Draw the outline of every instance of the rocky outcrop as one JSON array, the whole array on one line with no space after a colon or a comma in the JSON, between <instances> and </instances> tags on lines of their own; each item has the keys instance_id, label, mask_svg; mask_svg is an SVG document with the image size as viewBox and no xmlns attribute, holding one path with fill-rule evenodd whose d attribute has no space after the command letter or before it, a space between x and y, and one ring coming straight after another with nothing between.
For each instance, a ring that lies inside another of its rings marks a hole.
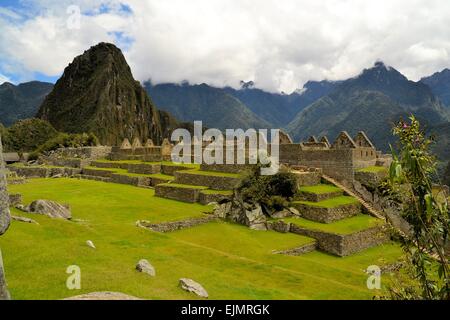
<instances>
[{"instance_id":1,"label":"rocky outcrop","mask_svg":"<svg viewBox=\"0 0 450 320\"><path fill-rule=\"evenodd\" d=\"M179 284L182 289L195 294L203 298L208 298L208 294L206 290L198 283L191 279L183 278L179 279Z\"/></svg>"},{"instance_id":2,"label":"rocky outcrop","mask_svg":"<svg viewBox=\"0 0 450 320\"><path fill-rule=\"evenodd\" d=\"M144 259L142 259L137 263L136 268L137 271L147 274L151 276L155 276L156 274L155 268L150 264L148 260Z\"/></svg>"},{"instance_id":3,"label":"rocky outcrop","mask_svg":"<svg viewBox=\"0 0 450 320\"><path fill-rule=\"evenodd\" d=\"M26 206L26 211L30 213L34 213L38 214L45 215L51 218L57 218L71 220L71 211L69 205L63 205L53 201L47 200L36 200L31 203L27 208Z\"/></svg>"},{"instance_id":4,"label":"rocky outcrop","mask_svg":"<svg viewBox=\"0 0 450 320\"><path fill-rule=\"evenodd\" d=\"M267 230L267 218L262 209L261 205L248 203L245 202L237 196L235 195L232 200L218 205L216 207L214 213L217 217L228 220L247 226L252 229L257 230Z\"/></svg>"}]
</instances>

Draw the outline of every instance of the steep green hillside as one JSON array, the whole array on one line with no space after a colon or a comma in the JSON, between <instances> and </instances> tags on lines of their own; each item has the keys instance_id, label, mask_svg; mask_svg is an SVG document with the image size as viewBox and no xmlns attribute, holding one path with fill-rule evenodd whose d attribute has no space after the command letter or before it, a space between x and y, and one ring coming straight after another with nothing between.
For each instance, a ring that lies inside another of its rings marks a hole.
<instances>
[{"instance_id":1,"label":"steep green hillside","mask_svg":"<svg viewBox=\"0 0 450 320\"><path fill-rule=\"evenodd\" d=\"M50 94L54 84L42 82L34 81L32 82L23 83L16 86L10 83L3 83L0 87L0 123L8 127L12 125L19 120L21 120L34 117L47 94Z\"/></svg>"}]
</instances>

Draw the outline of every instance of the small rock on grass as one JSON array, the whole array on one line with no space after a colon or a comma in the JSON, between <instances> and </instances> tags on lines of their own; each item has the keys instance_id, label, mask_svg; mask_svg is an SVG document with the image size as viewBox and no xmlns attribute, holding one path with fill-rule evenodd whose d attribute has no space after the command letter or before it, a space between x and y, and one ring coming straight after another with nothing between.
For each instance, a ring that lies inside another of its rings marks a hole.
<instances>
[{"instance_id":1,"label":"small rock on grass","mask_svg":"<svg viewBox=\"0 0 450 320\"><path fill-rule=\"evenodd\" d=\"M137 263L136 267L136 271L137 270L140 272L145 273L151 276L155 276L156 274L155 269L146 259L142 259Z\"/></svg>"},{"instance_id":2,"label":"small rock on grass","mask_svg":"<svg viewBox=\"0 0 450 320\"><path fill-rule=\"evenodd\" d=\"M94 244L91 240L87 240L89 241L86 241L87 246L92 247L90 248L96 249L95 245Z\"/></svg>"},{"instance_id":3,"label":"small rock on grass","mask_svg":"<svg viewBox=\"0 0 450 320\"><path fill-rule=\"evenodd\" d=\"M198 283L191 279L186 278L182 278L179 280L179 284L183 290L193 293L203 298L208 298L208 294L206 290Z\"/></svg>"}]
</instances>

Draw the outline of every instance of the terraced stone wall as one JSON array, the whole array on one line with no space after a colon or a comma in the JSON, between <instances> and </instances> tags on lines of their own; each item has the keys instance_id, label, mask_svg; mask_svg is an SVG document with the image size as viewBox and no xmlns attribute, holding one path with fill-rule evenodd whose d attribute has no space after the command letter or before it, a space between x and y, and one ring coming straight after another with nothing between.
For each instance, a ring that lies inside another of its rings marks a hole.
<instances>
[{"instance_id":1,"label":"terraced stone wall","mask_svg":"<svg viewBox=\"0 0 450 320\"><path fill-rule=\"evenodd\" d=\"M319 249L331 254L343 257L359 252L365 249L373 247L384 243L389 240L389 235L384 226L375 227L351 234L343 235L328 233L316 230L312 230L300 227L292 223L290 227L290 232L310 237L317 240Z\"/></svg>"}]
</instances>

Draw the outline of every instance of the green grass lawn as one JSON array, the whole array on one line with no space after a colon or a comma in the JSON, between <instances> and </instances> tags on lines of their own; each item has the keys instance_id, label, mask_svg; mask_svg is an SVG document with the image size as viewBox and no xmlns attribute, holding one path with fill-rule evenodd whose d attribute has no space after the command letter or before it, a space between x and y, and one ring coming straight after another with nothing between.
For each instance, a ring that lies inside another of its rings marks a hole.
<instances>
[{"instance_id":1,"label":"green grass lawn","mask_svg":"<svg viewBox=\"0 0 450 320\"><path fill-rule=\"evenodd\" d=\"M303 186L299 188L300 193L301 192L317 194L325 194L330 193L341 192L343 191L339 188L332 185L326 184L319 184L321 185L309 186Z\"/></svg>"},{"instance_id":2,"label":"green grass lawn","mask_svg":"<svg viewBox=\"0 0 450 320\"><path fill-rule=\"evenodd\" d=\"M387 168L386 167L378 166L369 166L371 167L362 168L364 169L359 169L358 172L376 173L383 172L387 172Z\"/></svg>"},{"instance_id":3,"label":"green grass lawn","mask_svg":"<svg viewBox=\"0 0 450 320\"><path fill-rule=\"evenodd\" d=\"M309 206L319 207L326 208L334 208L339 206L358 203L358 202L355 198L347 196L339 196L341 197L336 197L332 198L322 201L318 202L302 201L296 201L293 203L298 203L305 204Z\"/></svg>"},{"instance_id":4,"label":"green grass lawn","mask_svg":"<svg viewBox=\"0 0 450 320\"><path fill-rule=\"evenodd\" d=\"M39 225L13 222L7 233L0 238L9 289L14 299L57 299L95 291L117 291L148 299L196 299L193 295L178 288L178 279L182 277L192 278L203 285L212 299L367 299L380 292L369 291L366 287L367 276L363 271L370 265L380 265L396 260L402 250L396 244L389 244L364 251L351 257L339 258L319 252L314 252L296 257L271 254L273 250L282 250L299 246L312 240L294 234L254 231L242 226L221 222L216 222L167 234L156 233L135 227L136 220L148 220L152 222L170 221L202 216L210 208L196 204L190 204L154 197L154 191L123 185L76 179L35 179L26 184L9 186L10 193L23 193L25 204L37 199L47 199L71 204L74 221L53 220L43 216L20 213L14 210L14 214L30 217L38 221ZM81 269L81 280L82 290L71 291L66 288L66 267L77 264ZM152 278L134 271L135 264L142 258L148 259L156 268L156 277ZM84 243L91 239L98 249L93 250Z\"/></svg>"},{"instance_id":5,"label":"green grass lawn","mask_svg":"<svg viewBox=\"0 0 450 320\"><path fill-rule=\"evenodd\" d=\"M229 196L230 196L234 193L233 192L232 190L213 190L207 189L209 190L203 190L202 193L205 194L209 195L214 194Z\"/></svg>"},{"instance_id":6,"label":"green grass lawn","mask_svg":"<svg viewBox=\"0 0 450 320\"><path fill-rule=\"evenodd\" d=\"M282 219L286 222L292 223L305 228L344 235L354 233L362 230L380 225L385 222L381 220L367 215L362 214L357 216L338 221L330 224L319 223L302 218L292 218Z\"/></svg>"}]
</instances>

